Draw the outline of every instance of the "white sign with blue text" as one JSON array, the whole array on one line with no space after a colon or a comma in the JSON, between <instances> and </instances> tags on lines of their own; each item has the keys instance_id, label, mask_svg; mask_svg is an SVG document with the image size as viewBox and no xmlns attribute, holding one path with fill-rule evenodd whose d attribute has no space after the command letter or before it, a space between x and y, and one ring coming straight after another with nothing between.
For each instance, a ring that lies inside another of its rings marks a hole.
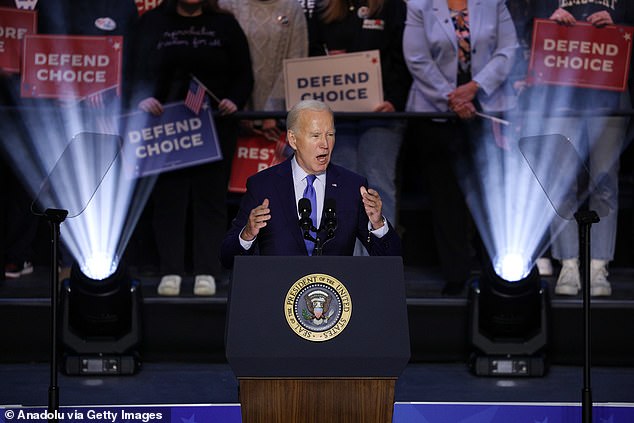
<instances>
[{"instance_id":1,"label":"white sign with blue text","mask_svg":"<svg viewBox=\"0 0 634 423\"><path fill-rule=\"evenodd\" d=\"M289 109L299 101L307 99L316 99L327 103L333 111L348 112L370 112L383 102L383 94L380 55L378 49L355 53L350 53L295 59L286 59L284 63L286 98L286 104Z\"/></svg>"}]
</instances>

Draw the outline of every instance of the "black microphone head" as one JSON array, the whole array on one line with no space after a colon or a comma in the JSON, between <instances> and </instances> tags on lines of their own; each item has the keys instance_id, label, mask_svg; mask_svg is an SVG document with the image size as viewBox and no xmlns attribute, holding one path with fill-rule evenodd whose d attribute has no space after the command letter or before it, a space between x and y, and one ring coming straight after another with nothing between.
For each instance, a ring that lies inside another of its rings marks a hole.
<instances>
[{"instance_id":1,"label":"black microphone head","mask_svg":"<svg viewBox=\"0 0 634 423\"><path fill-rule=\"evenodd\" d=\"M330 198L326 198L324 201L324 212L326 216L332 217L336 217L336 202L334 199Z\"/></svg>"},{"instance_id":2,"label":"black microphone head","mask_svg":"<svg viewBox=\"0 0 634 423\"><path fill-rule=\"evenodd\" d=\"M336 206L336 201L331 198L326 198L324 201L324 212L323 216L324 216L323 226L326 230L330 232L330 237L337 227Z\"/></svg>"},{"instance_id":3,"label":"black microphone head","mask_svg":"<svg viewBox=\"0 0 634 423\"><path fill-rule=\"evenodd\" d=\"M306 198L301 198L298 202L298 210L300 217L299 222L299 226L305 231L309 231L311 228L313 223L310 216L312 211L311 201Z\"/></svg>"},{"instance_id":4,"label":"black microphone head","mask_svg":"<svg viewBox=\"0 0 634 423\"><path fill-rule=\"evenodd\" d=\"M301 198L298 202L298 209L300 216L305 217L309 217L312 211L311 201L306 198Z\"/></svg>"}]
</instances>

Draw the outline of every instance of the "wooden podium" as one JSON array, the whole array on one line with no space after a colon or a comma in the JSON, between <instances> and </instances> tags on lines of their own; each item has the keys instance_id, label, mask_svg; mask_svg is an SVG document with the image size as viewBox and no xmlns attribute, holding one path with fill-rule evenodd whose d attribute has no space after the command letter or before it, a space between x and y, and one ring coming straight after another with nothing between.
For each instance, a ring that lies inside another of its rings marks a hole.
<instances>
[{"instance_id":1,"label":"wooden podium","mask_svg":"<svg viewBox=\"0 0 634 423\"><path fill-rule=\"evenodd\" d=\"M240 378L240 397L242 417L242 422L319 422L323 421L343 423L379 422L384 423L392 423L395 379L374 379L370 378L330 379L305 378L297 379L260 379Z\"/></svg>"},{"instance_id":2,"label":"wooden podium","mask_svg":"<svg viewBox=\"0 0 634 423\"><path fill-rule=\"evenodd\" d=\"M238 379L243 422L314 422L318 421L359 423L366 422L392 423L395 383L410 358L409 334L401 257L236 257L229 297L226 342L227 359ZM308 303L322 305L322 299L331 296L331 304L321 308L332 313L329 330L321 331L320 326L311 326L317 313ZM338 315L333 304L339 304Z\"/></svg>"}]
</instances>

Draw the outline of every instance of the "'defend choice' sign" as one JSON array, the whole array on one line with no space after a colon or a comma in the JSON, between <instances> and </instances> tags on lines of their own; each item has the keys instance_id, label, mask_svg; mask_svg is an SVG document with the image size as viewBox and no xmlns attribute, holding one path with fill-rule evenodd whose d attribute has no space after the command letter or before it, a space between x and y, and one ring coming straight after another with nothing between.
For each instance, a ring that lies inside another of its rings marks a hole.
<instances>
[{"instance_id":1,"label":"'defend choice' sign","mask_svg":"<svg viewBox=\"0 0 634 423\"><path fill-rule=\"evenodd\" d=\"M571 26L561 25L552 20L535 19L531 55L529 66L529 83L573 86L618 91L623 91L627 84L630 62L633 27L609 25L601 28L586 23L577 23Z\"/></svg>"},{"instance_id":2,"label":"'defend choice' sign","mask_svg":"<svg viewBox=\"0 0 634 423\"><path fill-rule=\"evenodd\" d=\"M122 49L123 45L123 36L78 36L44 35L27 35L24 40L23 67L21 93L22 97L44 98L79 99L113 89L120 95Z\"/></svg>"},{"instance_id":3,"label":"'defend choice' sign","mask_svg":"<svg viewBox=\"0 0 634 423\"><path fill-rule=\"evenodd\" d=\"M181 102L165 104L163 114L157 116L144 112L137 112L119 117L119 127L123 129L121 135L124 141L123 152L128 174L132 177L140 177L178 169L223 159L222 152L209 106L204 106L198 116Z\"/></svg>"},{"instance_id":4,"label":"'defend choice' sign","mask_svg":"<svg viewBox=\"0 0 634 423\"><path fill-rule=\"evenodd\" d=\"M18 73L20 70L20 63L22 47L22 43L25 36L36 32L37 13L33 11L21 10L0 7L0 69L12 73Z\"/></svg>"},{"instance_id":5,"label":"'defend choice' sign","mask_svg":"<svg viewBox=\"0 0 634 423\"><path fill-rule=\"evenodd\" d=\"M365 112L372 111L383 102L383 96L380 57L378 49L370 51L295 59L285 59L284 64L286 99L287 110L301 100L314 99L327 103L333 111L352 112Z\"/></svg>"}]
</instances>

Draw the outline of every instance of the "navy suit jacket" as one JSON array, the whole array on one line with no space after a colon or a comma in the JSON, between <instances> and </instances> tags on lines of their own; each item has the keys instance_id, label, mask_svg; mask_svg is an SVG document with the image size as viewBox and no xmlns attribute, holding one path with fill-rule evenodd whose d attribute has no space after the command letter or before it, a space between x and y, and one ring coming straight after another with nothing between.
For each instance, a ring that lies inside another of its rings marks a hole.
<instances>
[{"instance_id":1,"label":"navy suit jacket","mask_svg":"<svg viewBox=\"0 0 634 423\"><path fill-rule=\"evenodd\" d=\"M282 163L262 171L250 177L247 182L247 191L243 197L239 211L224 239L221 250L221 262L228 268L232 267L235 255L265 255L306 256L307 252L299 222L290 158ZM355 240L360 238L370 255L401 255L401 241L395 230L390 224L388 233L381 238L376 237L368 231L368 218L363 206L360 191L362 185L367 187L367 180L361 176L331 163L327 168L325 198L331 198L336 202L337 226L334 238L325 243L322 250L322 255L353 255ZM239 244L239 234L246 224L251 210L261 204L268 197L271 217L266 227L261 229L254 243L248 251Z\"/></svg>"}]
</instances>

